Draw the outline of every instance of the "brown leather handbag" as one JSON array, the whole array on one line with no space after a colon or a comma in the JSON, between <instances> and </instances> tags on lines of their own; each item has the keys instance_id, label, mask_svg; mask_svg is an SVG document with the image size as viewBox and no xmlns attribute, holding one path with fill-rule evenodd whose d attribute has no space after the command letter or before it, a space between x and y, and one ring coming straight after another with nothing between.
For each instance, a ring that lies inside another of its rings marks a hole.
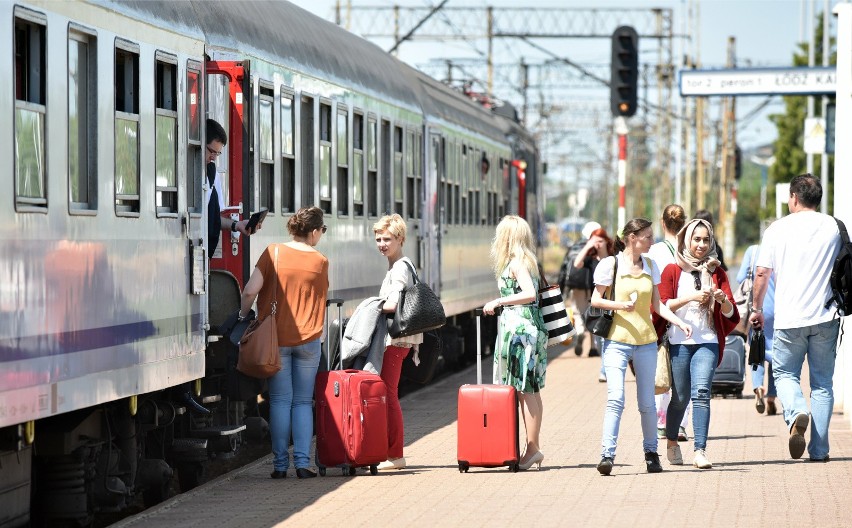
<instances>
[{"instance_id":1,"label":"brown leather handbag","mask_svg":"<svg viewBox=\"0 0 852 528\"><path fill-rule=\"evenodd\" d=\"M281 370L281 366L278 342L276 318L277 298L277 284L272 283L273 297L271 304L271 312L264 317L253 320L240 341L237 370L251 377L262 379L269 378ZM276 279L277 275L278 246L275 250L274 267Z\"/></svg>"}]
</instances>

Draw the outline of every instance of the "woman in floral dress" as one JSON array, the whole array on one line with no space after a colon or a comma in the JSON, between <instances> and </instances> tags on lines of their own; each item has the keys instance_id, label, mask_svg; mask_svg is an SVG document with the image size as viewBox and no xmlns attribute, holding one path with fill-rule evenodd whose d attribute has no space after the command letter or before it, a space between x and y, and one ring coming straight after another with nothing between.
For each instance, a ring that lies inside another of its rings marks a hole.
<instances>
[{"instance_id":1,"label":"woman in floral dress","mask_svg":"<svg viewBox=\"0 0 852 528\"><path fill-rule=\"evenodd\" d=\"M544 456L540 450L539 438L541 428L543 407L540 391L544 388L547 358L546 349L548 334L537 300L539 270L534 250L533 236L527 221L517 216L507 216L498 224L491 248L491 255L501 297L486 303L482 310L487 314L494 314L498 306L503 308L498 321L498 333L495 349L494 383L512 385L518 391L525 425L527 442L525 452L519 463L520 469L527 470L535 464L540 469Z\"/></svg>"}]
</instances>

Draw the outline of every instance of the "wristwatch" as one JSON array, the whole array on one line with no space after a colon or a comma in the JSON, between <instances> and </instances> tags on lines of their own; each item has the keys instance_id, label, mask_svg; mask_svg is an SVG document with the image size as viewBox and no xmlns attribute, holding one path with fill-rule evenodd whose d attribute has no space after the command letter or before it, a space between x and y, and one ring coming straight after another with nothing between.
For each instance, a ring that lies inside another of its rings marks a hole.
<instances>
[{"instance_id":1,"label":"wristwatch","mask_svg":"<svg viewBox=\"0 0 852 528\"><path fill-rule=\"evenodd\" d=\"M761 314L763 313L763 309L761 308L752 308L752 312L754 313Z\"/></svg>"},{"instance_id":2,"label":"wristwatch","mask_svg":"<svg viewBox=\"0 0 852 528\"><path fill-rule=\"evenodd\" d=\"M231 231L234 232L238 231L237 230L237 223L239 223L235 220L233 220L231 227Z\"/></svg>"}]
</instances>

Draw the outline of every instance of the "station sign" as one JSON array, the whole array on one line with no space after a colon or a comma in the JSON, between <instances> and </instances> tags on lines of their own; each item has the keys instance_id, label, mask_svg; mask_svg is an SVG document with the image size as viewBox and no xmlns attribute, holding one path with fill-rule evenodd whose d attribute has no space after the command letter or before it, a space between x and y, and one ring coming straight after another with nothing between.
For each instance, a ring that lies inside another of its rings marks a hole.
<instances>
[{"instance_id":1,"label":"station sign","mask_svg":"<svg viewBox=\"0 0 852 528\"><path fill-rule=\"evenodd\" d=\"M733 96L756 95L801 95L834 94L836 90L836 67L823 67L755 68L741 68L709 70L680 70L679 75L680 96Z\"/></svg>"}]
</instances>

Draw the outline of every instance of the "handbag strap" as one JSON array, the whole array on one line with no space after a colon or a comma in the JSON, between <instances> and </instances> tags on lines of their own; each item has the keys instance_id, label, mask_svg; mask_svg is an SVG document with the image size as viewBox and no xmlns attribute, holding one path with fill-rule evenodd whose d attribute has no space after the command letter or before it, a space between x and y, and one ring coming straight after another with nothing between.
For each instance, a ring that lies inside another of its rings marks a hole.
<instances>
[{"instance_id":1,"label":"handbag strap","mask_svg":"<svg viewBox=\"0 0 852 528\"><path fill-rule=\"evenodd\" d=\"M275 316L277 309L277 293L278 271L277 272L278 264L278 259L279 247L276 243L274 250L274 262L273 269L276 280L276 285L273 286L273 298L271 302L272 307L271 310L271 314Z\"/></svg>"},{"instance_id":2,"label":"handbag strap","mask_svg":"<svg viewBox=\"0 0 852 528\"><path fill-rule=\"evenodd\" d=\"M614 289L617 276L618 260L618 255L613 256L614 260L613 273L613 278L612 282L610 286L609 294L609 300L614 300Z\"/></svg>"},{"instance_id":3,"label":"handbag strap","mask_svg":"<svg viewBox=\"0 0 852 528\"><path fill-rule=\"evenodd\" d=\"M413 265L407 257L403 257L401 260L406 264L411 271L412 272L414 284L416 284L420 282L417 274L415 269Z\"/></svg>"}]
</instances>

